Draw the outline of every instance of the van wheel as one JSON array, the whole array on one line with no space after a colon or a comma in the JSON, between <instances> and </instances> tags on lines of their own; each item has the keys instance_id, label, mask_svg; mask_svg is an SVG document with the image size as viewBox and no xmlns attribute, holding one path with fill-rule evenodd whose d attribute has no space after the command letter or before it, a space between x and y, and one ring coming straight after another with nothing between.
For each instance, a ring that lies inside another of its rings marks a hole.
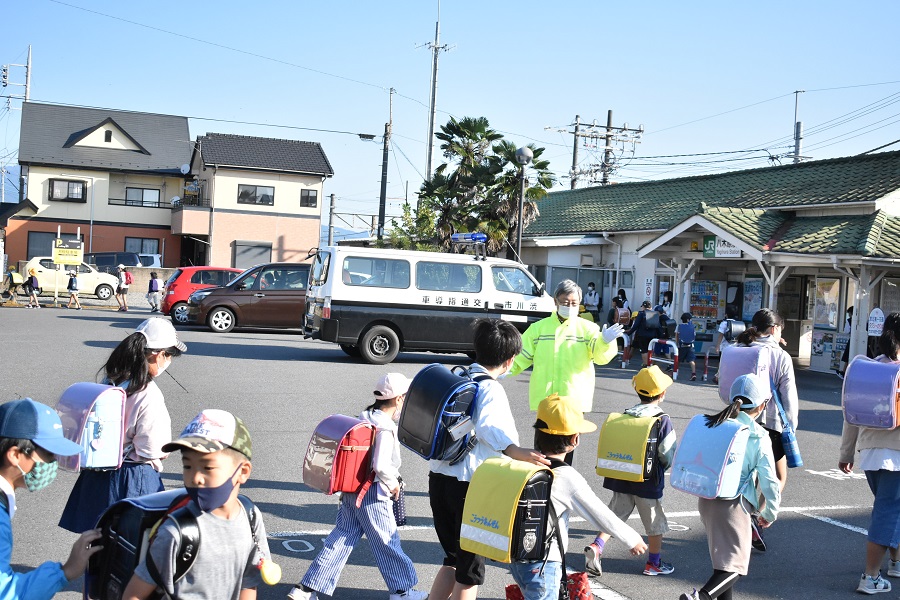
<instances>
[{"instance_id":1,"label":"van wheel","mask_svg":"<svg viewBox=\"0 0 900 600\"><path fill-rule=\"evenodd\" d=\"M98 299L103 300L107 300L113 296L114 291L110 285L102 284L98 286L95 292Z\"/></svg>"},{"instance_id":2,"label":"van wheel","mask_svg":"<svg viewBox=\"0 0 900 600\"><path fill-rule=\"evenodd\" d=\"M208 320L208 325L214 332L221 333L228 333L235 327L235 318L233 313L228 308L215 308L209 315Z\"/></svg>"},{"instance_id":3,"label":"van wheel","mask_svg":"<svg viewBox=\"0 0 900 600\"><path fill-rule=\"evenodd\" d=\"M391 328L382 325L378 325L369 329L362 337L361 342L358 348L363 359L370 364L376 364L380 365L392 362L396 357L399 352L399 339L397 335Z\"/></svg>"},{"instance_id":4,"label":"van wheel","mask_svg":"<svg viewBox=\"0 0 900 600\"><path fill-rule=\"evenodd\" d=\"M348 344L340 344L340 347L344 353L351 357L358 358L361 356L361 351L357 346Z\"/></svg>"}]
</instances>

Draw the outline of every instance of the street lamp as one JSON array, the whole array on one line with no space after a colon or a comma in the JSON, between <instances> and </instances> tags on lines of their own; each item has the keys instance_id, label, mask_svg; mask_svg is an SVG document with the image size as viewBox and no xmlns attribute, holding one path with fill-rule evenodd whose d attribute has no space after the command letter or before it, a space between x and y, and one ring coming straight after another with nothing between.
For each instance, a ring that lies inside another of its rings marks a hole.
<instances>
[{"instance_id":1,"label":"street lamp","mask_svg":"<svg viewBox=\"0 0 900 600\"><path fill-rule=\"evenodd\" d=\"M525 168L533 161L533 153L531 149L527 147L522 147L516 150L515 155L516 162L520 165L520 175L521 183L518 208L518 217L516 243L516 249L517 259L522 263L521 254L522 235L524 216L524 202L526 186Z\"/></svg>"}]
</instances>

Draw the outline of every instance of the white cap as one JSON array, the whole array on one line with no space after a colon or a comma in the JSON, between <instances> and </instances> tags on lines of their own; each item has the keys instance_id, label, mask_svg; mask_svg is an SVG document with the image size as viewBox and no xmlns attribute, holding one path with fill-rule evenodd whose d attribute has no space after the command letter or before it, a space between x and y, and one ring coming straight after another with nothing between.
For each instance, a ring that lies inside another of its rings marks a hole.
<instances>
[{"instance_id":1,"label":"white cap","mask_svg":"<svg viewBox=\"0 0 900 600\"><path fill-rule=\"evenodd\" d=\"M120 264L116 267L119 269L125 270L125 266L124 264Z\"/></svg>"},{"instance_id":2,"label":"white cap","mask_svg":"<svg viewBox=\"0 0 900 600\"><path fill-rule=\"evenodd\" d=\"M70 270L66 273L71 276L76 275L76 272L74 270Z\"/></svg>"},{"instance_id":3,"label":"white cap","mask_svg":"<svg viewBox=\"0 0 900 600\"><path fill-rule=\"evenodd\" d=\"M411 380L402 374L398 373L388 373L378 380L373 394L379 399L392 399L401 395L406 394L411 384Z\"/></svg>"},{"instance_id":4,"label":"white cap","mask_svg":"<svg viewBox=\"0 0 900 600\"><path fill-rule=\"evenodd\" d=\"M159 350L175 347L183 353L187 349L185 344L178 340L176 331L170 320L158 317L154 317L146 320L137 327L135 332L143 334L147 340L147 348Z\"/></svg>"}]
</instances>

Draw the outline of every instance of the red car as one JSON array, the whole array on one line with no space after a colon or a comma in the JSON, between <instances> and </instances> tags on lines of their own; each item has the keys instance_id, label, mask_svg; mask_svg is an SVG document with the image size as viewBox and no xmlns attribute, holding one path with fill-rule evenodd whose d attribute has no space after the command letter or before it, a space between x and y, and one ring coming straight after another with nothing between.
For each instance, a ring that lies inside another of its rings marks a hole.
<instances>
[{"instance_id":1,"label":"red car","mask_svg":"<svg viewBox=\"0 0 900 600\"><path fill-rule=\"evenodd\" d=\"M205 266L193 266L178 268L166 282L161 310L164 315L170 315L173 322L177 324L183 324L187 322L187 302L189 297L194 291L205 288L225 286L241 273L242 269Z\"/></svg>"}]
</instances>

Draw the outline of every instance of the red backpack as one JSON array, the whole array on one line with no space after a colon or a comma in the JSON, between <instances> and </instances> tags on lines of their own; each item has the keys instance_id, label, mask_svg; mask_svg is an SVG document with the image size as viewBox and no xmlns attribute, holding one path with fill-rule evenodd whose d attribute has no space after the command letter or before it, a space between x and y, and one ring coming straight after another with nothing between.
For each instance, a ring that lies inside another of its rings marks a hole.
<instances>
[{"instance_id":1,"label":"red backpack","mask_svg":"<svg viewBox=\"0 0 900 600\"><path fill-rule=\"evenodd\" d=\"M129 285L133 284L133 277L131 273L127 271L124 271L124 275L125 285Z\"/></svg>"},{"instance_id":2,"label":"red backpack","mask_svg":"<svg viewBox=\"0 0 900 600\"><path fill-rule=\"evenodd\" d=\"M375 426L369 422L343 415L331 415L320 422L312 436L308 446L303 465L303 483L330 495L337 492L358 493L357 506L361 504L362 499L374 479L374 473L371 468L371 464L376 431Z\"/></svg>"}]
</instances>

